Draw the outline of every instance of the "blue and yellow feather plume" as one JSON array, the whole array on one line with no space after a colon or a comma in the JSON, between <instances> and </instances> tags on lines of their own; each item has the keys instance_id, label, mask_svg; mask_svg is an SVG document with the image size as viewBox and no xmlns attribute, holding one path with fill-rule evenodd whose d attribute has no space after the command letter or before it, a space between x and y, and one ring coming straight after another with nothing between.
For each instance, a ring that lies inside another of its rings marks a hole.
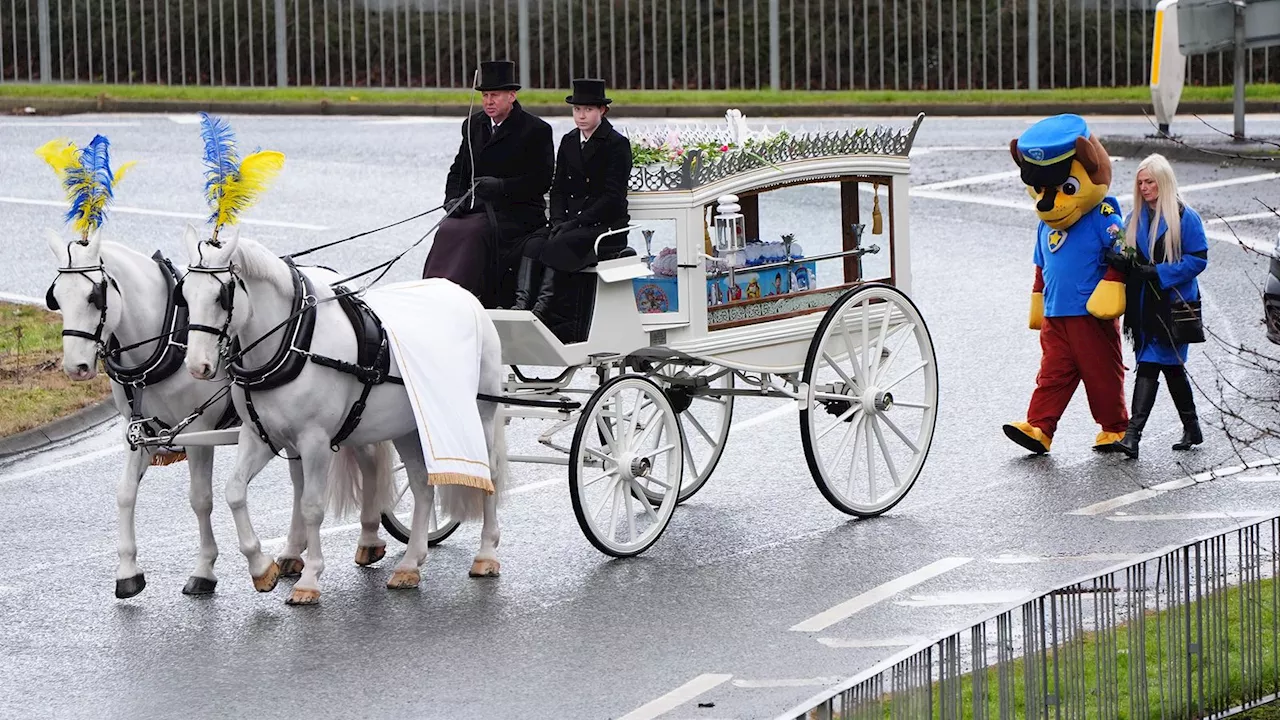
<instances>
[{"instance_id":1,"label":"blue and yellow feather plume","mask_svg":"<svg viewBox=\"0 0 1280 720\"><path fill-rule=\"evenodd\" d=\"M215 225L215 230L227 224L234 224L242 213L250 207L283 167L284 155L276 151L257 151L240 160L237 151L235 137L227 121L201 112L201 133L205 143L204 160L205 166L205 196L212 209L209 221Z\"/></svg>"},{"instance_id":2,"label":"blue and yellow feather plume","mask_svg":"<svg viewBox=\"0 0 1280 720\"><path fill-rule=\"evenodd\" d=\"M50 141L36 150L36 154L47 162L59 177L71 205L65 217L83 237L100 228L106 220L107 208L114 196L114 187L134 163L130 162L120 167L119 172L113 172L110 165L109 140L104 136L96 135L86 148L77 148L75 144L63 138Z\"/></svg>"}]
</instances>

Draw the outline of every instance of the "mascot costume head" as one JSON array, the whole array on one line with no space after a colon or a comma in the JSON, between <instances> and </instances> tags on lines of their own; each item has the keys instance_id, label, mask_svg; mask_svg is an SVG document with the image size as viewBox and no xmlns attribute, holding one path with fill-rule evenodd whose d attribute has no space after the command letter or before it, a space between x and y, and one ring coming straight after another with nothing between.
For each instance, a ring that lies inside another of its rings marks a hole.
<instances>
[{"instance_id":1,"label":"mascot costume head","mask_svg":"<svg viewBox=\"0 0 1280 720\"><path fill-rule=\"evenodd\" d=\"M1125 310L1124 276L1107 264L1106 255L1122 243L1122 220L1118 200L1108 194L1112 176L1111 159L1099 140L1091 134L1083 117L1065 113L1039 121L1010 143L1010 150L1040 220L1033 255L1035 269L1029 327L1040 332L1041 364L1026 420L1004 425L1005 436L1037 455L1048 452L1060 418L1080 382L1084 383L1092 415L1101 428L1095 439L1094 449L1107 451L1122 438L1129 421L1123 394L1124 373L1118 318Z\"/></svg>"}]
</instances>

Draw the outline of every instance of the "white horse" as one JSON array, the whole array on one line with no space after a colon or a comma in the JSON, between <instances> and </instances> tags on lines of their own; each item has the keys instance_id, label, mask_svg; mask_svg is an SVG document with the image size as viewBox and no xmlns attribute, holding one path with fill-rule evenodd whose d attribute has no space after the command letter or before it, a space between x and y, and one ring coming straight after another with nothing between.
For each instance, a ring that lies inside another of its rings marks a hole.
<instances>
[{"instance_id":1,"label":"white horse","mask_svg":"<svg viewBox=\"0 0 1280 720\"><path fill-rule=\"evenodd\" d=\"M114 338L114 347L122 348L169 333L171 279L166 280L166 271L156 261L119 244L101 241L97 231L84 240L67 241L51 230L48 239L59 273L46 295L51 309L60 309L63 317L63 361L65 373L74 381L88 381L97 376L97 362L105 345ZM173 428L218 390L219 384L196 380L182 370L181 345L169 346L169 337L122 351L115 360L115 377L129 376L156 381L142 387L112 382L112 397L119 413L128 421L135 412ZM135 596L145 588L145 575L138 566L134 513L139 485L158 449L139 447L129 450L116 493L118 517L118 563L115 594L119 599ZM217 582L213 568L218 552L211 525L213 447L193 447L186 449L190 476L189 500L199 524L200 548L197 564L182 592L191 595L213 593ZM213 429L229 406L230 398L223 396L189 426L193 430Z\"/></svg>"},{"instance_id":2,"label":"white horse","mask_svg":"<svg viewBox=\"0 0 1280 720\"><path fill-rule=\"evenodd\" d=\"M237 226L224 227L217 241L201 240L189 224L184 237L189 256L189 272L182 285L192 324L186 365L195 378L213 377L225 357L223 352L234 340L247 349L240 361L253 378L295 363L288 382L262 384L270 390L253 390L253 379L238 380L232 394L244 423L240 435L237 465L226 489L241 545L256 585L276 572L275 564L262 553L247 510L246 485L274 455L274 446L300 456L303 472L302 516L308 545L304 570L287 603L310 604L320 601L319 577L325 568L319 535L329 483L334 480L332 443L366 386L354 374L315 362L314 355L355 364L357 360L357 333L334 297L335 273L313 268L298 271L255 241L240 237ZM403 462L415 500L410 541L387 586L393 589L418 587L428 548L428 521L436 489L429 482L414 413L403 384L383 383L371 386L359 425L338 446L359 448L376 442L384 449L375 460L365 451L356 452L365 482L360 518L362 530L357 553L382 549L378 534L380 509L387 503L379 496L390 489L390 453L385 442L392 441ZM497 506L505 485L506 459L496 402L477 401L488 449L494 492L452 485L440 486L442 504L451 516L463 520L483 516L481 546L469 572L474 578L499 574ZM501 393L501 354L498 333L481 305L471 297L481 329L480 393L493 396ZM314 322L309 355L292 352L300 329L285 321L310 314ZM303 275L311 285L317 306L298 312ZM389 374L400 375L392 356ZM333 495L343 497L348 491L339 488ZM248 345L275 332L253 348Z\"/></svg>"}]
</instances>

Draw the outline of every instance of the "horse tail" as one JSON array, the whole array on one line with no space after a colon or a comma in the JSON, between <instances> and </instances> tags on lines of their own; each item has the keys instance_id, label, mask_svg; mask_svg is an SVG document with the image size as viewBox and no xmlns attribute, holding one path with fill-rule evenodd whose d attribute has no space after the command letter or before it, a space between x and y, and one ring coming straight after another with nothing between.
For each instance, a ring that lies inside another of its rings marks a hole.
<instances>
[{"instance_id":1,"label":"horse tail","mask_svg":"<svg viewBox=\"0 0 1280 720\"><path fill-rule=\"evenodd\" d=\"M330 465L328 476L328 515L337 518L349 517L359 506L359 497L362 484L362 475L356 449L348 446L343 446L338 449Z\"/></svg>"},{"instance_id":2,"label":"horse tail","mask_svg":"<svg viewBox=\"0 0 1280 720\"><path fill-rule=\"evenodd\" d=\"M337 518L348 517L361 507L365 481L375 482L376 492L374 502L379 511L389 509L394 496L393 445L392 441L384 441L373 445L356 448L344 446L339 448L331 464L328 479L328 513ZM372 471L372 477L367 479L361 465L364 460L363 466Z\"/></svg>"}]
</instances>

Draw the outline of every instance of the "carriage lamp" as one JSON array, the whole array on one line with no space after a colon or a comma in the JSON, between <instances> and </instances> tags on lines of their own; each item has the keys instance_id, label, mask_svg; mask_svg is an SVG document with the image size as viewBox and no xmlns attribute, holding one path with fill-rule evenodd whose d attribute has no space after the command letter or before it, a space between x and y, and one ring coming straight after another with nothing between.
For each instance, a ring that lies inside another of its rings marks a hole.
<instances>
[{"instance_id":1,"label":"carriage lamp","mask_svg":"<svg viewBox=\"0 0 1280 720\"><path fill-rule=\"evenodd\" d=\"M652 262L655 256L652 253L652 238L655 232L653 229L645 229L641 231L644 238L646 253L644 260L647 268L652 270Z\"/></svg>"},{"instance_id":2,"label":"carriage lamp","mask_svg":"<svg viewBox=\"0 0 1280 720\"><path fill-rule=\"evenodd\" d=\"M743 224L743 215L739 212L741 208L736 195L726 195L718 198L717 214L715 218L716 248L717 254L723 257L729 253L745 249L745 230Z\"/></svg>"}]
</instances>

